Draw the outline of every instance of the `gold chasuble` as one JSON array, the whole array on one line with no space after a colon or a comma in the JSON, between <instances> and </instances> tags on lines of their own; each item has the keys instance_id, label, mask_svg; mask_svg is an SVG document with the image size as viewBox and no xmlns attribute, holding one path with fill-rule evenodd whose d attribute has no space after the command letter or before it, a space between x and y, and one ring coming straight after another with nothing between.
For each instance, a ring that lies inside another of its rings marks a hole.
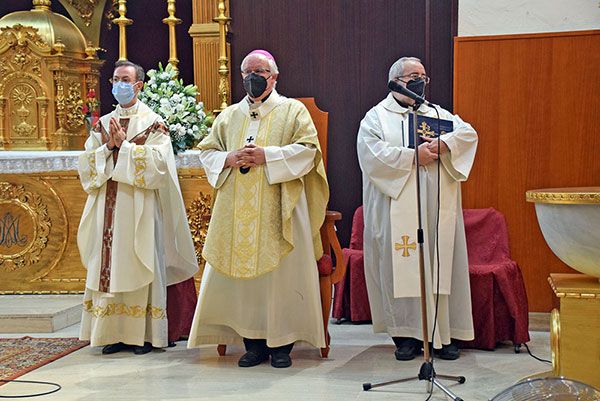
<instances>
[{"instance_id":1,"label":"gold chasuble","mask_svg":"<svg viewBox=\"0 0 600 401\"><path fill-rule=\"evenodd\" d=\"M316 150L313 167L309 173L300 178L275 184L269 184L265 165L250 168L246 173L234 168L222 178L217 186L211 221L202 255L213 268L232 278L252 279L277 269L282 259L294 249L292 214L304 190L308 205L310 226L315 254L315 260L320 258L323 253L319 230L324 220L329 193L317 133L308 111L301 102L281 96L274 91L269 98L258 107L243 101L224 110L215 120L211 134L198 145L201 150L235 151L250 143L263 147L299 144Z\"/></svg>"}]
</instances>

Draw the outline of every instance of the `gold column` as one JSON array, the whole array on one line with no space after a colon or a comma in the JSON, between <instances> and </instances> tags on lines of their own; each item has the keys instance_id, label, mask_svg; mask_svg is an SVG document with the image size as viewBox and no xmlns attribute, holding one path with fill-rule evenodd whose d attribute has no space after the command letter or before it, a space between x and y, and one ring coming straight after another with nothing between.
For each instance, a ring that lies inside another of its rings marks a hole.
<instances>
[{"instance_id":1,"label":"gold column","mask_svg":"<svg viewBox=\"0 0 600 401\"><path fill-rule=\"evenodd\" d=\"M48 107L49 99L45 97L38 97L37 99L40 110L40 120L41 118L40 126L41 124L40 131L40 136L41 134L40 140L44 141L47 147L50 143L48 136Z\"/></svg>"},{"instance_id":2,"label":"gold column","mask_svg":"<svg viewBox=\"0 0 600 401\"><path fill-rule=\"evenodd\" d=\"M219 32L221 27L214 19L215 15L219 16L219 2L224 3L223 14L228 19L227 12L229 5L229 1L207 0L193 0L193 24L188 31L193 40L194 64L194 80L199 90L200 95L199 100L203 101L206 110L214 110L219 109L222 102L219 93L219 82L220 80L219 69L220 47L221 48ZM226 54L229 53L229 44L223 42L226 50ZM224 67L229 67L226 63ZM227 101L230 101L229 96Z\"/></svg>"},{"instance_id":3,"label":"gold column","mask_svg":"<svg viewBox=\"0 0 600 401\"><path fill-rule=\"evenodd\" d=\"M219 0L218 7L219 15L212 20L219 24L219 60L218 58L219 67L218 71L219 75L219 84L218 93L220 102L219 109L214 110L215 114L226 108L230 102L230 79L228 65L227 45L226 41L227 25L232 19L226 16L226 5L224 0Z\"/></svg>"},{"instance_id":4,"label":"gold column","mask_svg":"<svg viewBox=\"0 0 600 401\"><path fill-rule=\"evenodd\" d=\"M167 7L168 17L161 21L169 26L169 63L173 66L176 71L178 71L177 67L179 62L177 55L176 35L175 26L181 23L183 21L180 19L175 17L175 13L176 9L175 2L177 0L167 0Z\"/></svg>"},{"instance_id":5,"label":"gold column","mask_svg":"<svg viewBox=\"0 0 600 401\"><path fill-rule=\"evenodd\" d=\"M118 0L118 7L119 17L112 20L113 23L119 26L119 61L127 60L127 51L126 30L126 26L131 25L133 21L125 16L127 11L126 4L126 0Z\"/></svg>"}]
</instances>

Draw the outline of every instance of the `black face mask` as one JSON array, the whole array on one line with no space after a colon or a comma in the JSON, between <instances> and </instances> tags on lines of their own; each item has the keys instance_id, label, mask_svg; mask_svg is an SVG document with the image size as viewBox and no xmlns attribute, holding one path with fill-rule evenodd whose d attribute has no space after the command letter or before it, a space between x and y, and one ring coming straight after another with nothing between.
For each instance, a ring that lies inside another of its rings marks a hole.
<instances>
[{"instance_id":1,"label":"black face mask","mask_svg":"<svg viewBox=\"0 0 600 401\"><path fill-rule=\"evenodd\" d=\"M424 96L425 82L423 79L414 79L407 82L406 87L409 90L422 97Z\"/></svg>"},{"instance_id":2,"label":"black face mask","mask_svg":"<svg viewBox=\"0 0 600 401\"><path fill-rule=\"evenodd\" d=\"M243 80L243 85L245 90L250 97L255 98L259 97L263 94L267 87L267 79L261 76L254 73L247 75Z\"/></svg>"}]
</instances>

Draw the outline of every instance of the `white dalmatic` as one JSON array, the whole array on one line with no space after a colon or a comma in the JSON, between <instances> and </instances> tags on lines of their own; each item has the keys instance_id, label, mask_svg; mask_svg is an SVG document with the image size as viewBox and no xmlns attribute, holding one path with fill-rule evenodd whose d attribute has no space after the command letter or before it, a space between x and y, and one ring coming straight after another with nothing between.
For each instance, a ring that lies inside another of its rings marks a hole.
<instances>
[{"instance_id":1,"label":"white dalmatic","mask_svg":"<svg viewBox=\"0 0 600 401\"><path fill-rule=\"evenodd\" d=\"M198 268L178 180L170 138L161 118L144 104L138 101L130 110L119 107L111 113L102 117L91 133L79 158L79 172L82 185L88 196L79 227L77 239L82 262L87 271L80 339L91 341L92 347L120 342L140 346L149 341L154 347L166 347L167 341L166 286L191 278ZM109 122L112 117L117 118L126 131L127 137L115 152L107 149Z\"/></svg>"},{"instance_id":2,"label":"white dalmatic","mask_svg":"<svg viewBox=\"0 0 600 401\"><path fill-rule=\"evenodd\" d=\"M391 94L367 113L361 124L357 140L359 162L363 173L364 235L365 274L375 332L387 332L393 337L409 337L422 339L417 233L417 204L415 151L407 147L409 142L409 110L397 103ZM473 329L467 255L460 191L460 182L467 179L475 157L478 136L471 126L442 108L437 107L441 119L453 121L454 130L441 136L449 150L440 157L439 173L440 197L438 242L436 235L438 212L438 163L434 162L420 167L421 213L424 232L424 263L429 335L431 341L436 293L439 297L438 316L434 344L437 349L452 339L473 340ZM431 107L422 105L416 113L435 118L438 113ZM437 248L439 248L439 282L438 277L438 263Z\"/></svg>"}]
</instances>

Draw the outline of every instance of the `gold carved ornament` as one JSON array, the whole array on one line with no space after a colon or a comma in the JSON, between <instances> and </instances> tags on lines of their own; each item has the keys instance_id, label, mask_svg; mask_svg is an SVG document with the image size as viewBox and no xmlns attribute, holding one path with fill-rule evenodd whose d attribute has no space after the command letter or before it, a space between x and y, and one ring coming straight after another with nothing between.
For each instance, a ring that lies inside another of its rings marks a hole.
<instances>
[{"instance_id":1,"label":"gold carved ornament","mask_svg":"<svg viewBox=\"0 0 600 401\"><path fill-rule=\"evenodd\" d=\"M0 266L11 271L37 263L40 259L40 254L47 244L51 226L51 222L48 213L47 206L43 203L40 195L25 190L22 185L16 185L6 182L0 182Z\"/></svg>"},{"instance_id":2,"label":"gold carved ornament","mask_svg":"<svg viewBox=\"0 0 600 401\"><path fill-rule=\"evenodd\" d=\"M37 28L29 26L25 26L18 24L11 27L6 27L0 28L0 54L5 48L16 47L27 47L29 43L36 50L42 53L46 53L51 51L50 47L42 38L39 34Z\"/></svg>"},{"instance_id":3,"label":"gold carved ornament","mask_svg":"<svg viewBox=\"0 0 600 401\"><path fill-rule=\"evenodd\" d=\"M15 86L11 94L11 101L15 104L16 108L15 115L16 113L15 123L12 127L14 133L21 138L35 138L37 133L37 126L28 123L30 114L35 114L35 110L30 110L35 107L33 102L36 97L35 90L29 85L23 83Z\"/></svg>"},{"instance_id":4,"label":"gold carved ornament","mask_svg":"<svg viewBox=\"0 0 600 401\"><path fill-rule=\"evenodd\" d=\"M526 192L526 200L529 202L540 203L563 204L600 204L600 187L586 187L582 188L566 188L531 190Z\"/></svg>"},{"instance_id":5,"label":"gold carved ornament","mask_svg":"<svg viewBox=\"0 0 600 401\"><path fill-rule=\"evenodd\" d=\"M84 22L85 26L90 26L92 22L92 18L95 8L99 2L99 0L67 0L68 4L72 6L77 12L79 16Z\"/></svg>"},{"instance_id":6,"label":"gold carved ornament","mask_svg":"<svg viewBox=\"0 0 600 401\"><path fill-rule=\"evenodd\" d=\"M202 260L201 256L206 237L211 211L211 205L212 203L210 195L206 195L200 192L196 198L192 201L190 205L186 210L191 233L194 244L197 259L200 261Z\"/></svg>"},{"instance_id":7,"label":"gold carved ornament","mask_svg":"<svg viewBox=\"0 0 600 401\"><path fill-rule=\"evenodd\" d=\"M68 94L66 101L66 125L69 129L74 130L80 127L84 124L83 101L81 94L81 83L72 81L69 85Z\"/></svg>"},{"instance_id":8,"label":"gold carved ornament","mask_svg":"<svg viewBox=\"0 0 600 401\"><path fill-rule=\"evenodd\" d=\"M81 96L81 82L71 81L64 77L63 72L56 71L54 79L56 86L56 98L55 102L57 119L59 124L59 127L68 131L72 131L82 126L85 122L85 116L83 112L83 100Z\"/></svg>"},{"instance_id":9,"label":"gold carved ornament","mask_svg":"<svg viewBox=\"0 0 600 401\"><path fill-rule=\"evenodd\" d=\"M32 48L39 53L45 53L50 54L51 48L42 39L39 35L37 28L25 26L19 24L11 27L0 28L0 54L5 54L0 61L0 85L3 85L10 79L9 74L16 72L30 72L40 77L42 76L41 69L40 57L32 53Z\"/></svg>"}]
</instances>

